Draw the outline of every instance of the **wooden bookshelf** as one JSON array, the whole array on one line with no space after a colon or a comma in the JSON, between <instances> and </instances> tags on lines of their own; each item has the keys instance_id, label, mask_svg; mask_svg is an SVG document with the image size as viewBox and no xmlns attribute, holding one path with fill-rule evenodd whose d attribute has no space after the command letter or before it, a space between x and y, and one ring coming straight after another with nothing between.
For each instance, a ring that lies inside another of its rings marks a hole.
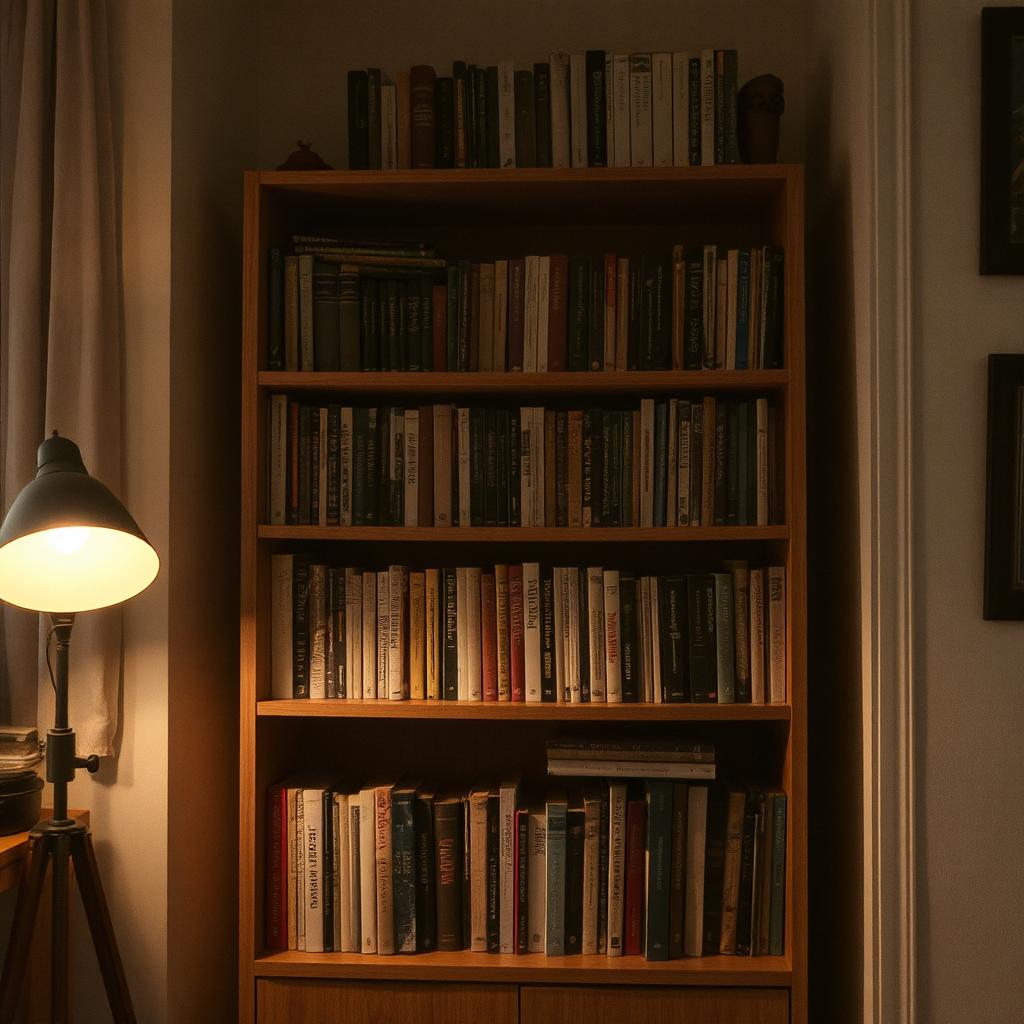
<instances>
[{"instance_id":1,"label":"wooden bookshelf","mask_svg":"<svg viewBox=\"0 0 1024 1024\"><path fill-rule=\"evenodd\" d=\"M440 1015L487 1012L494 1020L552 1020L593 998L636 1006L652 1024L677 1019L807 1024L806 580L804 411L803 176L801 167L780 165L625 169L534 169L361 172L252 172L246 176L243 305L242 419L239 950L240 1021L285 1019L285 1008L341 1018L357 1005L381 1019L427 1000ZM545 737L589 726L609 736L618 724L643 730L667 725L714 737L724 759L762 766L767 781L788 794L785 955L781 957L714 956L656 963L633 957L499 956L466 952L389 956L264 951L264 804L266 787L297 768L363 764L371 775L390 745L421 757L423 770L478 772L480 759L534 755ZM269 674L270 556L291 549L327 551L349 565L386 550L388 561L424 562L435 548L488 560L488 552L572 561L607 554L608 562L687 565L766 554L787 569L787 703L760 705L642 704L524 704L367 700L271 700ZM621 528L489 528L268 526L264 523L266 399L272 392L374 405L385 395L414 401L533 396L564 406L688 392L772 396L781 412L785 523L765 527ZM268 248L323 219L352 233L382 238L416 235L473 260L536 251L627 251L714 240L729 246L773 244L785 247L785 369L764 371L538 373L271 373L265 367Z\"/></svg>"}]
</instances>

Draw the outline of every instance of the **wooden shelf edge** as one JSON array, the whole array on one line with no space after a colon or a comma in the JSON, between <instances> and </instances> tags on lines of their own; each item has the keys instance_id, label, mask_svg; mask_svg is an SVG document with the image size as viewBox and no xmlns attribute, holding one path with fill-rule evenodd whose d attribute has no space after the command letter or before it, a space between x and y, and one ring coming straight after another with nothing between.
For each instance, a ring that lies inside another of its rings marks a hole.
<instances>
[{"instance_id":1,"label":"wooden shelf edge","mask_svg":"<svg viewBox=\"0 0 1024 1024\"><path fill-rule=\"evenodd\" d=\"M613 958L602 956L547 957L540 954L518 956L469 953L432 953L409 956L385 956L350 954L324 954L290 952L265 955L253 961L256 977L356 978L375 980L408 980L635 985L789 986L792 977L791 964L783 957L743 957L723 956L648 963L640 957Z\"/></svg>"},{"instance_id":2,"label":"wooden shelf edge","mask_svg":"<svg viewBox=\"0 0 1024 1024\"><path fill-rule=\"evenodd\" d=\"M259 371L258 386L266 390L354 392L467 395L492 394L628 393L721 390L743 391L776 390L789 384L788 370L759 370L737 371L702 370L698 371L635 371L526 373L504 372L299 372Z\"/></svg>"},{"instance_id":3,"label":"wooden shelf edge","mask_svg":"<svg viewBox=\"0 0 1024 1024\"><path fill-rule=\"evenodd\" d=\"M787 704L605 704L525 703L417 700L322 699L258 700L255 713L261 717L440 719L444 720L557 721L659 722L786 721L791 718L791 706Z\"/></svg>"},{"instance_id":4,"label":"wooden shelf edge","mask_svg":"<svg viewBox=\"0 0 1024 1024\"><path fill-rule=\"evenodd\" d=\"M301 540L377 542L442 543L627 543L781 541L789 539L789 526L733 527L667 527L649 528L627 527L449 527L392 527L281 526L259 525L257 529L258 538L268 540Z\"/></svg>"}]
</instances>

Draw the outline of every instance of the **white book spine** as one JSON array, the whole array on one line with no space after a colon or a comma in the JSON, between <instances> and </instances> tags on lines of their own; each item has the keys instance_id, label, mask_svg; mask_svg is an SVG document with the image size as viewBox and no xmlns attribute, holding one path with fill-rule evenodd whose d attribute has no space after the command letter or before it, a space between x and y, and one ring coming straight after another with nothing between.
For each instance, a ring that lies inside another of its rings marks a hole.
<instances>
[{"instance_id":1,"label":"white book spine","mask_svg":"<svg viewBox=\"0 0 1024 1024\"><path fill-rule=\"evenodd\" d=\"M389 694L389 679L388 656L390 629L390 582L389 573L385 570L377 573L376 590L377 601L375 622L376 630L376 696L381 699L386 699Z\"/></svg>"},{"instance_id":2,"label":"white book spine","mask_svg":"<svg viewBox=\"0 0 1024 1024\"><path fill-rule=\"evenodd\" d=\"M524 643L525 671L525 702L538 702L542 701L541 686L541 623L540 564L535 562L523 563Z\"/></svg>"},{"instance_id":3,"label":"white book spine","mask_svg":"<svg viewBox=\"0 0 1024 1024\"><path fill-rule=\"evenodd\" d=\"M467 684L467 699L474 702L483 701L482 668L481 596L481 568L477 566L466 568L466 588L467 626L468 639L466 664L468 677ZM459 635L461 640L462 632L460 619Z\"/></svg>"},{"instance_id":4,"label":"white book spine","mask_svg":"<svg viewBox=\"0 0 1024 1024\"><path fill-rule=\"evenodd\" d=\"M703 49L701 53L701 100L700 104L701 124L701 165L715 165L715 124L714 119L715 105L714 94L715 88L714 49Z\"/></svg>"},{"instance_id":5,"label":"white book spine","mask_svg":"<svg viewBox=\"0 0 1024 1024\"><path fill-rule=\"evenodd\" d=\"M654 428L655 406L654 399L641 399L640 410L640 527L654 527Z\"/></svg>"},{"instance_id":6,"label":"white book spine","mask_svg":"<svg viewBox=\"0 0 1024 1024\"><path fill-rule=\"evenodd\" d=\"M395 954L393 887L393 862L391 786L383 785L374 788L374 847L376 886L377 953L384 955Z\"/></svg>"},{"instance_id":7,"label":"white book spine","mask_svg":"<svg viewBox=\"0 0 1024 1024\"><path fill-rule=\"evenodd\" d=\"M666 442L667 450L667 472L666 477L665 524L669 526L674 525L674 517L677 506L678 468L678 459L679 455L678 442L679 400L674 398L669 400L668 419L668 426Z\"/></svg>"},{"instance_id":8,"label":"white book spine","mask_svg":"<svg viewBox=\"0 0 1024 1024\"><path fill-rule=\"evenodd\" d=\"M418 526L419 484L419 409L406 409L404 416L405 421L404 440L405 444L404 463L404 526Z\"/></svg>"},{"instance_id":9,"label":"white book spine","mask_svg":"<svg viewBox=\"0 0 1024 1024\"><path fill-rule=\"evenodd\" d=\"M497 693L499 702L509 702L511 698L510 654L509 637L509 604L508 565L496 564L495 569L496 612Z\"/></svg>"},{"instance_id":10,"label":"white book spine","mask_svg":"<svg viewBox=\"0 0 1024 1024\"><path fill-rule=\"evenodd\" d=\"M564 569L555 566L553 572L554 641L556 674L556 698L558 702L569 702L570 696L567 687L566 648L567 636L567 613L562 586Z\"/></svg>"},{"instance_id":11,"label":"white book spine","mask_svg":"<svg viewBox=\"0 0 1024 1024\"><path fill-rule=\"evenodd\" d=\"M274 554L271 560L272 587L271 594L271 698L277 700L286 700L293 698L293 641L292 634L293 612L293 571L294 555Z\"/></svg>"},{"instance_id":12,"label":"white book spine","mask_svg":"<svg viewBox=\"0 0 1024 1024\"><path fill-rule=\"evenodd\" d=\"M653 166L652 86L650 54L633 54L629 56L630 79L630 158L631 166Z\"/></svg>"},{"instance_id":13,"label":"white book spine","mask_svg":"<svg viewBox=\"0 0 1024 1024\"><path fill-rule=\"evenodd\" d=\"M570 125L570 87L569 56L564 53L554 53L550 55L551 125L552 164L553 168L567 168L571 166Z\"/></svg>"},{"instance_id":14,"label":"white book spine","mask_svg":"<svg viewBox=\"0 0 1024 1024\"><path fill-rule=\"evenodd\" d=\"M666 53L654 53L651 60L652 96L653 162L654 166L673 166L672 54Z\"/></svg>"},{"instance_id":15,"label":"white book spine","mask_svg":"<svg viewBox=\"0 0 1024 1024\"><path fill-rule=\"evenodd\" d=\"M360 811L359 793L354 793L347 796L347 812L349 824L347 851L349 886L347 892L347 899L351 922L350 947L344 947L342 951L360 952L362 940L361 923L360 837Z\"/></svg>"},{"instance_id":16,"label":"white book spine","mask_svg":"<svg viewBox=\"0 0 1024 1024\"><path fill-rule=\"evenodd\" d=\"M612 101L614 130L613 135L609 135L609 143L613 141L614 167L630 167L630 91L629 56L624 54L613 55L613 69L612 73L613 87Z\"/></svg>"},{"instance_id":17,"label":"white book spine","mask_svg":"<svg viewBox=\"0 0 1024 1024\"><path fill-rule=\"evenodd\" d=\"M769 694L771 703L786 703L786 594L785 571L784 567L771 567L766 570L766 579L768 594L768 646Z\"/></svg>"},{"instance_id":18,"label":"white book spine","mask_svg":"<svg viewBox=\"0 0 1024 1024\"><path fill-rule=\"evenodd\" d=\"M543 953L545 947L546 889L546 815L543 809L539 811L530 811L528 819L528 878L534 881L528 887L528 902L527 915L529 952Z\"/></svg>"},{"instance_id":19,"label":"white book spine","mask_svg":"<svg viewBox=\"0 0 1024 1024\"><path fill-rule=\"evenodd\" d=\"M751 569L750 574L750 661L751 695L752 703L765 703L765 606L764 602L765 584L765 569Z\"/></svg>"},{"instance_id":20,"label":"white book spine","mask_svg":"<svg viewBox=\"0 0 1024 1024\"><path fill-rule=\"evenodd\" d=\"M375 699L377 695L377 598L376 590L377 575L374 571L362 572L362 655L361 662L363 686L363 699Z\"/></svg>"},{"instance_id":21,"label":"white book spine","mask_svg":"<svg viewBox=\"0 0 1024 1024\"><path fill-rule=\"evenodd\" d=\"M756 525L760 526L769 525L769 478L768 423L768 409L767 398L758 398L755 402L756 442Z\"/></svg>"},{"instance_id":22,"label":"white book spine","mask_svg":"<svg viewBox=\"0 0 1024 1024\"><path fill-rule=\"evenodd\" d=\"M272 395L270 401L270 423L271 453L269 507L269 520L272 525L284 525L286 521L288 445L288 399L286 395Z\"/></svg>"},{"instance_id":23,"label":"white book spine","mask_svg":"<svg viewBox=\"0 0 1024 1024\"><path fill-rule=\"evenodd\" d=\"M335 793L332 800L333 814L334 928L335 936L334 951L357 952L352 927L351 879L349 851L349 840L350 822L348 798L345 794Z\"/></svg>"},{"instance_id":24,"label":"white book spine","mask_svg":"<svg viewBox=\"0 0 1024 1024\"><path fill-rule=\"evenodd\" d=\"M681 403L678 430L677 508L676 525L687 527L690 523L690 472L692 424L688 402Z\"/></svg>"},{"instance_id":25,"label":"white book spine","mask_svg":"<svg viewBox=\"0 0 1024 1024\"><path fill-rule=\"evenodd\" d=\"M673 162L674 166L689 166L689 54L685 52L673 52L671 61L672 73L672 106Z\"/></svg>"},{"instance_id":26,"label":"white book spine","mask_svg":"<svg viewBox=\"0 0 1024 1024\"><path fill-rule=\"evenodd\" d=\"M604 75L605 89L605 105L606 115L605 122L606 162L607 166L616 166L615 159L615 141L614 137L615 121L615 102L614 55L606 52L605 59Z\"/></svg>"},{"instance_id":27,"label":"white book spine","mask_svg":"<svg viewBox=\"0 0 1024 1024\"><path fill-rule=\"evenodd\" d=\"M375 813L374 788L368 788L361 791L359 795L360 822L359 833L360 879L360 926L361 938L360 949L364 954L377 952L377 896L376 892Z\"/></svg>"},{"instance_id":28,"label":"white book spine","mask_svg":"<svg viewBox=\"0 0 1024 1024\"><path fill-rule=\"evenodd\" d=\"M600 802L588 796L584 802L584 831L582 877L583 888L582 903L581 951L583 955L595 955L598 951L598 916L600 861Z\"/></svg>"},{"instance_id":29,"label":"white book spine","mask_svg":"<svg viewBox=\"0 0 1024 1024\"><path fill-rule=\"evenodd\" d=\"M340 470L340 486L339 521L341 526L352 526L353 442L353 411L351 407L342 407L340 414L339 436Z\"/></svg>"},{"instance_id":30,"label":"white book spine","mask_svg":"<svg viewBox=\"0 0 1024 1024\"><path fill-rule=\"evenodd\" d=\"M507 360L508 291L508 262L506 258L495 261L492 342L492 369L499 372L506 370Z\"/></svg>"},{"instance_id":31,"label":"white book spine","mask_svg":"<svg viewBox=\"0 0 1024 1024\"><path fill-rule=\"evenodd\" d=\"M390 566L388 572L388 698L394 700L401 700L407 698L408 676L406 669L406 660L408 652L408 569L400 566Z\"/></svg>"},{"instance_id":32,"label":"white book spine","mask_svg":"<svg viewBox=\"0 0 1024 1024\"><path fill-rule=\"evenodd\" d=\"M607 955L615 957L624 955L625 864L626 854L626 782L612 782L609 786L609 834Z\"/></svg>"},{"instance_id":33,"label":"white book spine","mask_svg":"<svg viewBox=\"0 0 1024 1024\"><path fill-rule=\"evenodd\" d=\"M531 443L533 420L530 407L520 407L520 510L521 526L526 527L534 526L532 497L533 485L533 451Z\"/></svg>"},{"instance_id":34,"label":"white book spine","mask_svg":"<svg viewBox=\"0 0 1024 1024\"><path fill-rule=\"evenodd\" d=\"M533 372L537 370L538 321L539 257L535 255L527 255L525 259L524 290L525 299L524 306L524 337L523 368L524 372Z\"/></svg>"},{"instance_id":35,"label":"white book spine","mask_svg":"<svg viewBox=\"0 0 1024 1024\"><path fill-rule=\"evenodd\" d=\"M458 700L463 701L469 700L469 673L468 664L469 628L468 569L459 566L456 570L456 613Z\"/></svg>"},{"instance_id":36,"label":"white book spine","mask_svg":"<svg viewBox=\"0 0 1024 1024\"><path fill-rule=\"evenodd\" d=\"M538 256L537 279L536 324L536 371L541 372L547 372L548 364L549 303L550 299L550 255Z\"/></svg>"},{"instance_id":37,"label":"white book spine","mask_svg":"<svg viewBox=\"0 0 1024 1024\"><path fill-rule=\"evenodd\" d=\"M305 872L305 895L304 904L306 952L320 952L324 951L323 876L322 852L323 848L323 790L306 788L303 792L303 813Z\"/></svg>"},{"instance_id":38,"label":"white book spine","mask_svg":"<svg viewBox=\"0 0 1024 1024\"><path fill-rule=\"evenodd\" d=\"M468 408L462 407L457 409L458 441L458 484L459 506L459 527L471 527L471 499L470 412Z\"/></svg>"},{"instance_id":39,"label":"white book spine","mask_svg":"<svg viewBox=\"0 0 1024 1024\"><path fill-rule=\"evenodd\" d=\"M386 82L381 84L381 169L386 170L398 169L397 134L397 92L395 84L390 82Z\"/></svg>"},{"instance_id":40,"label":"white book spine","mask_svg":"<svg viewBox=\"0 0 1024 1024\"><path fill-rule=\"evenodd\" d=\"M509 780L502 783L499 792L499 950L500 954L514 954L516 950L515 918L516 900L514 863L517 839L515 823L517 796L517 782Z\"/></svg>"},{"instance_id":41,"label":"white book spine","mask_svg":"<svg viewBox=\"0 0 1024 1024\"><path fill-rule=\"evenodd\" d=\"M326 599L325 566L313 564L309 568L308 609L309 643L309 699L322 699L326 697Z\"/></svg>"},{"instance_id":42,"label":"white book spine","mask_svg":"<svg viewBox=\"0 0 1024 1024\"><path fill-rule=\"evenodd\" d=\"M603 572L600 567L590 567L586 570L587 590L587 612L588 616L587 631L589 643L590 700L595 703L606 702L605 662L606 648L604 633L604 593Z\"/></svg>"},{"instance_id":43,"label":"white book spine","mask_svg":"<svg viewBox=\"0 0 1024 1024\"><path fill-rule=\"evenodd\" d=\"M570 131L571 145L571 167L588 167L587 154L587 124L586 61L585 54L571 54L569 60L569 74L570 96L569 109L571 125Z\"/></svg>"},{"instance_id":44,"label":"white book spine","mask_svg":"<svg viewBox=\"0 0 1024 1024\"><path fill-rule=\"evenodd\" d=\"M499 94L498 99L499 164L502 168L515 166L515 97L514 64L510 62L498 62L498 71Z\"/></svg>"},{"instance_id":45,"label":"white book spine","mask_svg":"<svg viewBox=\"0 0 1024 1024\"><path fill-rule=\"evenodd\" d=\"M622 703L620 632L620 574L618 570L604 570L603 578L605 669L607 702Z\"/></svg>"}]
</instances>

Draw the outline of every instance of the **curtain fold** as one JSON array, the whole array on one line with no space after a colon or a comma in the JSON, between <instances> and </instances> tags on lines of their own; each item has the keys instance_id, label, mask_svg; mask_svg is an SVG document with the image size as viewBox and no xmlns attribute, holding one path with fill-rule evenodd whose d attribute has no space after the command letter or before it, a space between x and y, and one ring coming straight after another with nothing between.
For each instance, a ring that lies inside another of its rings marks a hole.
<instances>
[{"instance_id":1,"label":"curtain fold","mask_svg":"<svg viewBox=\"0 0 1024 1024\"><path fill-rule=\"evenodd\" d=\"M56 429L79 443L88 470L118 494L122 492L122 349L118 212L111 116L105 9L104 0L0 0L0 270L0 494L4 512L35 471L35 450L45 435ZM70 710L81 753L113 754L121 668L121 614L117 609L82 614L75 625L71 653ZM38 616L4 605L0 680L7 707L0 705L4 717L17 724L48 723L52 713L52 696L42 651L43 630Z\"/></svg>"}]
</instances>

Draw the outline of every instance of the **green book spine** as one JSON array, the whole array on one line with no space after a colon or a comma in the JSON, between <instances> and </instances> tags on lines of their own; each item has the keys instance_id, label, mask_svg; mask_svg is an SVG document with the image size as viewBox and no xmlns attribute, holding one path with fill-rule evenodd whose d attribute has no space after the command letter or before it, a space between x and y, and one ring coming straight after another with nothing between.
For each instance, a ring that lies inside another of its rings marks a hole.
<instances>
[{"instance_id":1,"label":"green book spine","mask_svg":"<svg viewBox=\"0 0 1024 1024\"><path fill-rule=\"evenodd\" d=\"M569 261L569 329L568 368L571 371L582 371L588 369L590 307L589 309L590 275L589 260L585 257L571 257Z\"/></svg>"},{"instance_id":2,"label":"green book spine","mask_svg":"<svg viewBox=\"0 0 1024 1024\"><path fill-rule=\"evenodd\" d=\"M268 272L269 278L268 283L269 289L267 347L267 369L271 371L284 370L283 309L283 260L280 248L274 247L269 251Z\"/></svg>"},{"instance_id":3,"label":"green book spine","mask_svg":"<svg viewBox=\"0 0 1024 1024\"><path fill-rule=\"evenodd\" d=\"M550 81L550 65L546 63L536 63L533 70L536 138L535 145L536 167L552 167Z\"/></svg>"},{"instance_id":4,"label":"green book spine","mask_svg":"<svg viewBox=\"0 0 1024 1024\"><path fill-rule=\"evenodd\" d=\"M368 82L368 168L373 170L381 168L381 72L378 68L369 68L367 72Z\"/></svg>"},{"instance_id":5,"label":"green book spine","mask_svg":"<svg viewBox=\"0 0 1024 1024\"><path fill-rule=\"evenodd\" d=\"M499 122L499 102L498 71L496 66L487 66L486 71L486 149L487 159L486 166L497 169L500 165Z\"/></svg>"},{"instance_id":6,"label":"green book spine","mask_svg":"<svg viewBox=\"0 0 1024 1024\"><path fill-rule=\"evenodd\" d=\"M669 953L669 915L671 895L671 843L673 792L672 782L663 780L649 780L644 784L647 811L646 868L646 926L645 959L649 961L667 960Z\"/></svg>"},{"instance_id":7,"label":"green book spine","mask_svg":"<svg viewBox=\"0 0 1024 1024\"><path fill-rule=\"evenodd\" d=\"M348 113L348 165L351 170L369 170L369 139L368 76L365 70L348 71L347 85Z\"/></svg>"},{"instance_id":8,"label":"green book spine","mask_svg":"<svg viewBox=\"0 0 1024 1024\"><path fill-rule=\"evenodd\" d=\"M340 326L338 265L315 259L313 266L312 290L313 298L313 317L314 369L327 372L340 370L340 352L339 348Z\"/></svg>"},{"instance_id":9,"label":"green book spine","mask_svg":"<svg viewBox=\"0 0 1024 1024\"><path fill-rule=\"evenodd\" d=\"M416 848L414 826L414 789L407 787L396 787L392 793L392 876L395 953L415 953L417 949L416 892Z\"/></svg>"},{"instance_id":10,"label":"green book spine","mask_svg":"<svg viewBox=\"0 0 1024 1024\"><path fill-rule=\"evenodd\" d=\"M772 865L770 910L769 955L780 956L784 954L785 884L786 835L787 827L787 797L785 793L778 792L773 795L772 806Z\"/></svg>"},{"instance_id":11,"label":"green book spine","mask_svg":"<svg viewBox=\"0 0 1024 1024\"><path fill-rule=\"evenodd\" d=\"M733 582L731 573L713 573L715 589L715 601L716 617L715 621L717 692L718 703L736 703L734 629L734 609Z\"/></svg>"},{"instance_id":12,"label":"green book spine","mask_svg":"<svg viewBox=\"0 0 1024 1024\"><path fill-rule=\"evenodd\" d=\"M688 788L685 783L675 782L672 786L673 793L672 810L670 886L669 925L669 959L680 959L684 956L683 946L684 922L683 915L685 899L686 865L686 847L688 808Z\"/></svg>"},{"instance_id":13,"label":"green book spine","mask_svg":"<svg viewBox=\"0 0 1024 1024\"><path fill-rule=\"evenodd\" d=\"M533 72L528 70L516 70L515 75L515 150L517 167L534 167L536 163L536 134Z\"/></svg>"}]
</instances>

